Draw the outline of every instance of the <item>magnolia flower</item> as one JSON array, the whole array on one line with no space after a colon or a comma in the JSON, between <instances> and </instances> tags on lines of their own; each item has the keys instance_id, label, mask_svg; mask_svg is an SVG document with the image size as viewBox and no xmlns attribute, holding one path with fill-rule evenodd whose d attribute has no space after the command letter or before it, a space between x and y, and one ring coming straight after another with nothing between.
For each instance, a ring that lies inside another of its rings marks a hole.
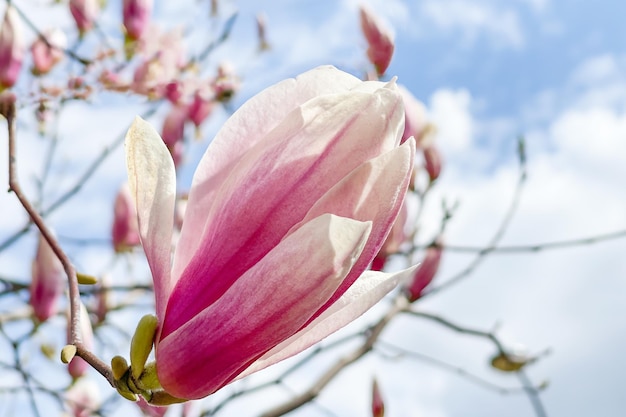
<instances>
[{"instance_id":1,"label":"magnolia flower","mask_svg":"<svg viewBox=\"0 0 626 417\"><path fill-rule=\"evenodd\" d=\"M405 113L395 83L365 82L332 67L321 67L272 86L247 102L228 120L212 142L198 166L189 194L181 233L172 259L170 248L176 195L174 162L162 140L151 126L137 117L125 138L130 187L136 201L142 242L153 277L158 325L154 341L156 349L156 373L164 391L181 399L195 399L209 395L229 383L302 351L359 316L412 273L412 269L394 274L365 271L383 243L401 207L410 178L416 146L412 138L399 147Z\"/></svg>"},{"instance_id":2,"label":"magnolia flower","mask_svg":"<svg viewBox=\"0 0 626 417\"><path fill-rule=\"evenodd\" d=\"M32 266L32 278L30 286L30 303L33 308L35 316L41 322L45 321L56 313L58 301L62 294L64 287L65 275L63 266L59 259L43 236L40 235L36 256Z\"/></svg>"},{"instance_id":3,"label":"magnolia flower","mask_svg":"<svg viewBox=\"0 0 626 417\"><path fill-rule=\"evenodd\" d=\"M20 22L17 13L13 7L9 5L6 9L3 22L0 28L0 90L14 85L18 78L21 69L25 47L22 35Z\"/></svg>"},{"instance_id":4,"label":"magnolia flower","mask_svg":"<svg viewBox=\"0 0 626 417\"><path fill-rule=\"evenodd\" d=\"M360 11L360 20L363 33L368 43L368 48L367 53L370 61L376 69L377 75L380 76L384 74L388 67L392 58L394 50L394 43L392 34L385 28L375 16L373 12L365 6L361 6Z\"/></svg>"},{"instance_id":5,"label":"magnolia flower","mask_svg":"<svg viewBox=\"0 0 626 417\"><path fill-rule=\"evenodd\" d=\"M153 0L123 0L123 22L128 38L135 40L139 39L147 28L153 4Z\"/></svg>"},{"instance_id":6,"label":"magnolia flower","mask_svg":"<svg viewBox=\"0 0 626 417\"><path fill-rule=\"evenodd\" d=\"M127 184L124 184L119 190L114 203L114 217L112 229L112 239L114 251L118 253L127 251L140 244L140 240L137 221L137 214L134 202Z\"/></svg>"},{"instance_id":7,"label":"magnolia flower","mask_svg":"<svg viewBox=\"0 0 626 417\"><path fill-rule=\"evenodd\" d=\"M99 0L70 0L69 5L70 11L73 17L81 35L90 30L93 26L96 18L100 11Z\"/></svg>"},{"instance_id":8,"label":"magnolia flower","mask_svg":"<svg viewBox=\"0 0 626 417\"><path fill-rule=\"evenodd\" d=\"M38 37L31 46L31 52L33 59L33 73L40 75L48 72L63 58L64 50L67 46L67 38L64 32L57 28L47 31L42 36L46 38Z\"/></svg>"}]
</instances>

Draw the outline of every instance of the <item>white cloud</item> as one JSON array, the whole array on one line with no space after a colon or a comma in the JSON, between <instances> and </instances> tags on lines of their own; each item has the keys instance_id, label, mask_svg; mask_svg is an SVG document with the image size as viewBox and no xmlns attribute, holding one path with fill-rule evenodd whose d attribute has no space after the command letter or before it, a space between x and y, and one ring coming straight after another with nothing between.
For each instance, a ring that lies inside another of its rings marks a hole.
<instances>
[{"instance_id":1,"label":"white cloud","mask_svg":"<svg viewBox=\"0 0 626 417\"><path fill-rule=\"evenodd\" d=\"M474 121L470 112L472 102L472 98L469 92L464 89L457 90L439 89L430 97L430 113L432 120L437 126L438 132L437 139L439 144L444 150L452 152L458 152L464 150L470 145L474 132Z\"/></svg>"},{"instance_id":2,"label":"white cloud","mask_svg":"<svg viewBox=\"0 0 626 417\"><path fill-rule=\"evenodd\" d=\"M512 10L497 9L487 2L470 2L458 0L429 0L422 3L421 10L428 22L432 22L438 29L450 32L461 32L463 42L472 44L480 35L484 34L497 45L504 46L521 47L524 43L524 37L517 13Z\"/></svg>"}]
</instances>

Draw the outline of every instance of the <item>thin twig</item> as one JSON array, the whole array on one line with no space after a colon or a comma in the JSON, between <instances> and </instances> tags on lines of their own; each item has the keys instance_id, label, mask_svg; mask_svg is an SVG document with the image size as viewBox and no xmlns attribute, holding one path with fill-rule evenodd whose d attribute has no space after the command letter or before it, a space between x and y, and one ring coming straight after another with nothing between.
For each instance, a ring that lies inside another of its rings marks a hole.
<instances>
[{"instance_id":1,"label":"thin twig","mask_svg":"<svg viewBox=\"0 0 626 417\"><path fill-rule=\"evenodd\" d=\"M80 299L79 288L75 270L71 262L45 223L41 215L37 212L21 189L17 175L17 167L15 138L16 134L15 129L16 118L15 103L11 102L3 112L8 124L9 160L9 191L14 193L29 216L62 264L68 278L69 295L70 317L69 327L71 344L76 346L77 354L103 375L113 387L115 383L111 369L102 361L86 348L82 341L80 327Z\"/></svg>"},{"instance_id":2,"label":"thin twig","mask_svg":"<svg viewBox=\"0 0 626 417\"><path fill-rule=\"evenodd\" d=\"M382 340L378 340L377 346L397 352L400 356L413 358L459 375L478 385L489 390L505 395L522 393L526 392L524 387L503 387L486 380L469 372L463 368L453 365L430 356L403 348ZM381 353L385 357L389 356Z\"/></svg>"},{"instance_id":3,"label":"thin twig","mask_svg":"<svg viewBox=\"0 0 626 417\"><path fill-rule=\"evenodd\" d=\"M620 230L612 232L583 238L526 245L520 245L502 246L498 247L494 246L480 247L444 244L439 246L447 251L466 253L476 253L480 255L484 255L492 253L501 253L505 254L518 253L537 252L547 250L551 250L562 249L580 246L593 244L601 242L619 239L626 237L626 230Z\"/></svg>"},{"instance_id":4,"label":"thin twig","mask_svg":"<svg viewBox=\"0 0 626 417\"><path fill-rule=\"evenodd\" d=\"M487 248L496 246L503 236L519 206L523 189L527 178L525 159L524 155L520 153L520 170L518 179L511 203L498 229L487 246ZM425 291L421 298L432 295L457 283L469 275L481 264L485 257L489 252L479 253L474 260L461 271L443 283L427 291Z\"/></svg>"}]
</instances>

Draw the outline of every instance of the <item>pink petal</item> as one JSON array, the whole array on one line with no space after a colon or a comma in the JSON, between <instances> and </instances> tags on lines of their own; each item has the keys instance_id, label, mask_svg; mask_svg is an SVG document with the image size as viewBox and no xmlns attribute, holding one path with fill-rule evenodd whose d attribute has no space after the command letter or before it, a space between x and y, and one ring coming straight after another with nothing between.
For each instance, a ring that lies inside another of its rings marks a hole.
<instances>
[{"instance_id":1,"label":"pink petal","mask_svg":"<svg viewBox=\"0 0 626 417\"><path fill-rule=\"evenodd\" d=\"M131 126L126 136L126 149L129 184L136 206L138 215L139 229L144 249L154 279L157 317L162 318L170 290L171 283L170 268L173 221L176 186L175 171L171 156L162 140L154 128L138 116Z\"/></svg>"},{"instance_id":2,"label":"pink petal","mask_svg":"<svg viewBox=\"0 0 626 417\"><path fill-rule=\"evenodd\" d=\"M251 267L279 242L294 225L302 220L318 199L359 165L396 146L401 134L403 117L400 96L392 87L380 88L373 93L351 93L322 96L309 101L288 115L279 126L269 133L232 168L229 176L222 180L222 186L213 196L213 205L204 212L204 219L193 218L202 223L190 224L186 213L182 228L193 226L195 233L204 235L200 245L176 284L170 298L170 305L176 306L184 302L185 309L175 307L167 312L163 327L164 337L170 333L220 297L237 278ZM177 249L176 258L189 255ZM193 206L190 195L187 214Z\"/></svg>"},{"instance_id":3,"label":"pink petal","mask_svg":"<svg viewBox=\"0 0 626 417\"><path fill-rule=\"evenodd\" d=\"M324 212L332 211L334 214L362 221L372 221L374 225L366 246L360 258L342 284L331 298L314 317L321 313L344 293L370 264L382 246L394 223L402 206L411 176L415 151L415 143L412 137L401 146L362 165L334 187L313 206L303 221L315 217Z\"/></svg>"},{"instance_id":4,"label":"pink petal","mask_svg":"<svg viewBox=\"0 0 626 417\"><path fill-rule=\"evenodd\" d=\"M320 95L348 91L353 87L362 83L359 79L328 65L307 72L294 79L285 80L263 91L244 104L224 125L207 150L195 173L189 199L189 209L186 214L187 227L183 227L174 260L173 276L180 275L199 245L202 236L198 231L198 225L203 225L206 219L206 213L215 199L215 194L228 175L241 158L283 120L289 112L311 99Z\"/></svg>"},{"instance_id":5,"label":"pink petal","mask_svg":"<svg viewBox=\"0 0 626 417\"><path fill-rule=\"evenodd\" d=\"M366 271L359 278L333 305L302 330L292 336L276 346L264 355L237 377L239 379L286 359L304 350L345 326L363 314L380 300L400 283L410 280L417 266L394 273L387 273L372 271Z\"/></svg>"},{"instance_id":6,"label":"pink petal","mask_svg":"<svg viewBox=\"0 0 626 417\"><path fill-rule=\"evenodd\" d=\"M309 318L335 291L360 255L371 229L371 223L324 214L304 225L274 248L270 253L247 272L214 304L204 310L178 329L157 343L157 359L159 379L166 391L178 397L187 398L200 398L212 393L233 379L254 360L299 329Z\"/></svg>"}]
</instances>

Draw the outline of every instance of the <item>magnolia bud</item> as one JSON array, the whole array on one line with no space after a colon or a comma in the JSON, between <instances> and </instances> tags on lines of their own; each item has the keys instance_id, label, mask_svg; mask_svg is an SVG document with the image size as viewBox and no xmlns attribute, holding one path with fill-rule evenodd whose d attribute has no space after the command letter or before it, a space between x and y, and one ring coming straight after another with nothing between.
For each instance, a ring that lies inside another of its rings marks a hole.
<instances>
[{"instance_id":1,"label":"magnolia bud","mask_svg":"<svg viewBox=\"0 0 626 417\"><path fill-rule=\"evenodd\" d=\"M13 7L9 5L6 9L4 19L0 31L0 90L14 85L18 78L22 64L25 48L22 36L21 26L17 13Z\"/></svg>"},{"instance_id":2,"label":"magnolia bud","mask_svg":"<svg viewBox=\"0 0 626 417\"><path fill-rule=\"evenodd\" d=\"M431 183L435 181L439 176L441 172L442 162L440 153L436 147L431 145L427 147L423 150L423 154L425 163L425 167L429 177Z\"/></svg>"},{"instance_id":3,"label":"magnolia bud","mask_svg":"<svg viewBox=\"0 0 626 417\"><path fill-rule=\"evenodd\" d=\"M40 38L39 36L31 46L31 52L33 59L33 73L36 75L44 74L48 72L63 58L64 50L67 46L67 38L64 32L57 28L46 31Z\"/></svg>"},{"instance_id":4,"label":"magnolia bud","mask_svg":"<svg viewBox=\"0 0 626 417\"><path fill-rule=\"evenodd\" d=\"M370 62L375 66L378 76L382 76L388 68L394 52L394 43L391 33L377 20L372 11L361 5L360 14L361 27L369 46L367 52Z\"/></svg>"},{"instance_id":5,"label":"magnolia bud","mask_svg":"<svg viewBox=\"0 0 626 417\"><path fill-rule=\"evenodd\" d=\"M140 39L148 25L150 16L152 10L153 2L152 0L123 0L123 23L126 30L126 34L129 39L134 40Z\"/></svg>"},{"instance_id":6,"label":"magnolia bud","mask_svg":"<svg viewBox=\"0 0 626 417\"><path fill-rule=\"evenodd\" d=\"M406 290L408 300L413 302L420 298L424 289L431 283L438 270L440 264L442 251L441 244L438 240L437 245L429 247L426 251L426 254L422 262L416 270L411 283Z\"/></svg>"},{"instance_id":7,"label":"magnolia bud","mask_svg":"<svg viewBox=\"0 0 626 417\"><path fill-rule=\"evenodd\" d=\"M132 247L140 244L140 237L138 229L138 224L136 207L127 184L124 184L119 190L114 203L114 220L112 228L112 239L114 250L118 253L130 250Z\"/></svg>"},{"instance_id":8,"label":"magnolia bud","mask_svg":"<svg viewBox=\"0 0 626 417\"><path fill-rule=\"evenodd\" d=\"M384 417L384 402L376 379L374 379L372 387L372 417Z\"/></svg>"},{"instance_id":9,"label":"magnolia bud","mask_svg":"<svg viewBox=\"0 0 626 417\"><path fill-rule=\"evenodd\" d=\"M188 112L188 118L193 122L196 127L199 127L202 122L210 115L212 111L214 106L214 102L212 98L207 98L199 91L194 94L193 102L189 105Z\"/></svg>"},{"instance_id":10,"label":"magnolia bud","mask_svg":"<svg viewBox=\"0 0 626 417\"><path fill-rule=\"evenodd\" d=\"M92 28L96 18L99 13L100 6L99 5L99 0L70 0L69 4L70 10L81 36Z\"/></svg>"},{"instance_id":11,"label":"magnolia bud","mask_svg":"<svg viewBox=\"0 0 626 417\"><path fill-rule=\"evenodd\" d=\"M30 303L33 308L35 316L41 322L45 321L57 312L57 303L63 292L65 279L65 275L63 266L59 259L43 236L40 236L36 256L32 266L32 280L30 286Z\"/></svg>"}]
</instances>

